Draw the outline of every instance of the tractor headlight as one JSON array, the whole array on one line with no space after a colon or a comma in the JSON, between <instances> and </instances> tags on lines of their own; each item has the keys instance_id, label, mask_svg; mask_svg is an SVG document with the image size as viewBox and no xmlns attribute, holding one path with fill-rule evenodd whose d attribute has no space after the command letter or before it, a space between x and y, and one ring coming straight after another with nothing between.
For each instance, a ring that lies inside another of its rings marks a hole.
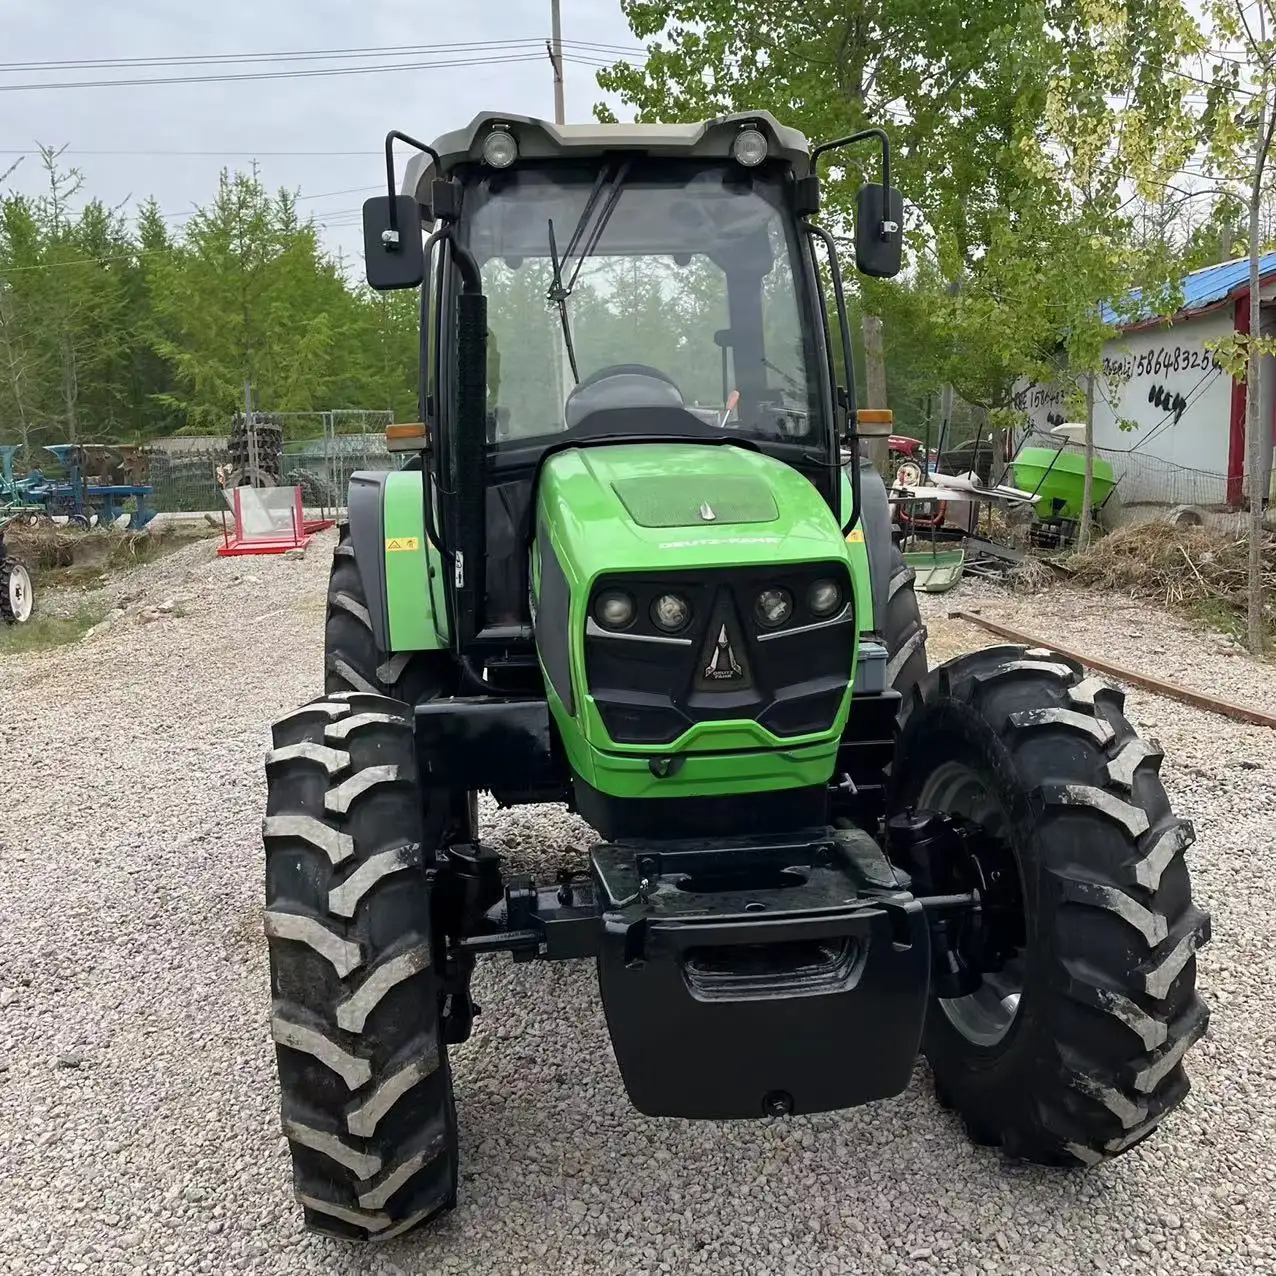
<instances>
[{"instance_id":1,"label":"tractor headlight","mask_svg":"<svg viewBox=\"0 0 1276 1276\"><path fill-rule=\"evenodd\" d=\"M807 602L812 613L821 618L831 616L841 608L843 600L841 587L834 580L822 579L813 583L808 591Z\"/></svg>"},{"instance_id":2,"label":"tractor headlight","mask_svg":"<svg viewBox=\"0 0 1276 1276\"><path fill-rule=\"evenodd\" d=\"M600 594L595 603L595 615L600 625L611 630L621 630L631 624L635 616L636 610L633 598L623 590L611 589Z\"/></svg>"},{"instance_id":3,"label":"tractor headlight","mask_svg":"<svg viewBox=\"0 0 1276 1276\"><path fill-rule=\"evenodd\" d=\"M666 593L656 598L651 608L651 617L654 624L659 628L667 632L677 632L687 625L691 616L691 606L687 600L675 593Z\"/></svg>"},{"instance_id":4,"label":"tractor headlight","mask_svg":"<svg viewBox=\"0 0 1276 1276\"><path fill-rule=\"evenodd\" d=\"M767 140L764 134L756 128L749 127L741 130L734 140L732 150L736 162L747 167L754 167L762 163L766 158L768 150Z\"/></svg>"},{"instance_id":5,"label":"tractor headlight","mask_svg":"<svg viewBox=\"0 0 1276 1276\"><path fill-rule=\"evenodd\" d=\"M503 129L496 129L489 134L483 144L483 159L490 166L496 168L507 168L517 159L518 149L516 141L512 134Z\"/></svg>"},{"instance_id":6,"label":"tractor headlight","mask_svg":"<svg viewBox=\"0 0 1276 1276\"><path fill-rule=\"evenodd\" d=\"M785 623L791 615L793 604L791 596L785 589L771 588L760 592L755 601L755 614L758 620L764 627L774 628Z\"/></svg>"}]
</instances>

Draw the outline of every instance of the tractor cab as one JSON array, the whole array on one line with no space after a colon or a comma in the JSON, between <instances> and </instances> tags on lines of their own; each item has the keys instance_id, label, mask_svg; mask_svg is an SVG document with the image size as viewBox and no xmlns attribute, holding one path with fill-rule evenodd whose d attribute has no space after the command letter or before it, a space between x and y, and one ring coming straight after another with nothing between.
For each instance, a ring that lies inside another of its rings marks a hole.
<instances>
[{"instance_id":1,"label":"tractor cab","mask_svg":"<svg viewBox=\"0 0 1276 1276\"><path fill-rule=\"evenodd\" d=\"M387 139L387 175L393 182L392 144L398 138L415 147L401 192L365 204L366 277L375 289L422 286L422 388L420 433L400 435L396 446L424 449L438 547L454 566L458 550L470 583L450 605L464 644L488 649L530 638L528 547L535 493L545 457L569 448L656 442L727 446L770 457L805 476L848 531L855 510L843 508L842 450L856 434L849 346L833 349L818 261L828 260L836 307L843 311L841 280L831 238L809 220L820 205L814 157L802 135L763 112L690 125L562 126L522 117L485 114L428 147L395 133ZM857 245L860 268L877 276L895 273L900 264L900 198L884 185L866 187L860 198L867 229ZM481 492L482 499L450 501L445 492Z\"/></svg>"}]
</instances>

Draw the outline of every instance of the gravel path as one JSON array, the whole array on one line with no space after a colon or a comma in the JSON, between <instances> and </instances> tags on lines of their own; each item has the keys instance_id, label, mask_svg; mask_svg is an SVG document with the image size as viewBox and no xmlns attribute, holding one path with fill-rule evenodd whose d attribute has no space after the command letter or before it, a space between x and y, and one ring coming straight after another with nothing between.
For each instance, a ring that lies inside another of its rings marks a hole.
<instances>
[{"instance_id":1,"label":"gravel path","mask_svg":"<svg viewBox=\"0 0 1276 1276\"><path fill-rule=\"evenodd\" d=\"M1216 925L1200 978L1216 1013L1210 1036L1194 1051L1194 1094L1157 1138L1106 1168L1075 1176L1004 1165L997 1154L970 1146L933 1100L921 1066L907 1094L870 1108L778 1124L709 1125L645 1120L628 1108L609 1049L590 965L522 966L490 958L475 983L484 1011L471 1042L454 1053L462 1136L462 1204L435 1230L367 1253L303 1234L291 1195L267 1026L268 974L260 930L262 762L269 721L319 688L323 588L331 542L322 536L303 560L216 561L211 544L194 545L139 571L128 583L134 609L183 600L148 623L130 614L71 650L0 659L0 750L6 780L0 856L0 1272L49 1273L500 1273L990 1273L1276 1273L1276 1026L1272 810L1276 802L1276 754L1269 734L1136 693L1131 714L1167 747L1166 783L1179 810L1196 821L1195 884ZM1127 633L1140 628L1194 684L1255 702L1276 703L1276 673L1162 622L1148 609L1027 599L966 587L927 604L937 658L987 641L941 616L961 604L1135 663ZM589 830L552 807L485 816L488 839L507 844L515 867L533 870L587 844Z\"/></svg>"}]
</instances>

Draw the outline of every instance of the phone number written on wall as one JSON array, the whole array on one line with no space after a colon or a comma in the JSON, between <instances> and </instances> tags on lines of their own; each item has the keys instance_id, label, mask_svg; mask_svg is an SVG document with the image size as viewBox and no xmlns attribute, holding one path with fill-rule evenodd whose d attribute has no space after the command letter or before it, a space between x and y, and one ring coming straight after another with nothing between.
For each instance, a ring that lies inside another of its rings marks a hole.
<instances>
[{"instance_id":1,"label":"phone number written on wall","mask_svg":"<svg viewBox=\"0 0 1276 1276\"><path fill-rule=\"evenodd\" d=\"M1174 372L1185 372L1210 370L1221 371L1222 367L1218 359L1211 353L1197 348L1183 346L1163 347L1147 351L1137 356L1131 355L1120 358L1104 357L1103 369L1105 376L1131 379L1147 375L1162 375Z\"/></svg>"}]
</instances>

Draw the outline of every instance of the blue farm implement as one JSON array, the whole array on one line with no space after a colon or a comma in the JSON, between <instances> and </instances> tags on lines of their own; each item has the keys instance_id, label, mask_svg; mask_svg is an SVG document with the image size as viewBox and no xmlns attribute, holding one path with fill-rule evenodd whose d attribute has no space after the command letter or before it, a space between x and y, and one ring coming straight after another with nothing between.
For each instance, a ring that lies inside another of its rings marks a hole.
<instances>
[{"instance_id":1,"label":"blue farm implement","mask_svg":"<svg viewBox=\"0 0 1276 1276\"><path fill-rule=\"evenodd\" d=\"M140 481L145 475L145 461L139 448L98 445L59 444L44 447L63 471L60 477L47 476L37 467L21 478L14 478L13 460L19 448L13 445L0 446L0 512L29 521L64 518L73 525L89 527L95 519L101 525L112 523L127 513L133 530L142 530L155 515L145 501L154 491L150 484Z\"/></svg>"}]
</instances>

